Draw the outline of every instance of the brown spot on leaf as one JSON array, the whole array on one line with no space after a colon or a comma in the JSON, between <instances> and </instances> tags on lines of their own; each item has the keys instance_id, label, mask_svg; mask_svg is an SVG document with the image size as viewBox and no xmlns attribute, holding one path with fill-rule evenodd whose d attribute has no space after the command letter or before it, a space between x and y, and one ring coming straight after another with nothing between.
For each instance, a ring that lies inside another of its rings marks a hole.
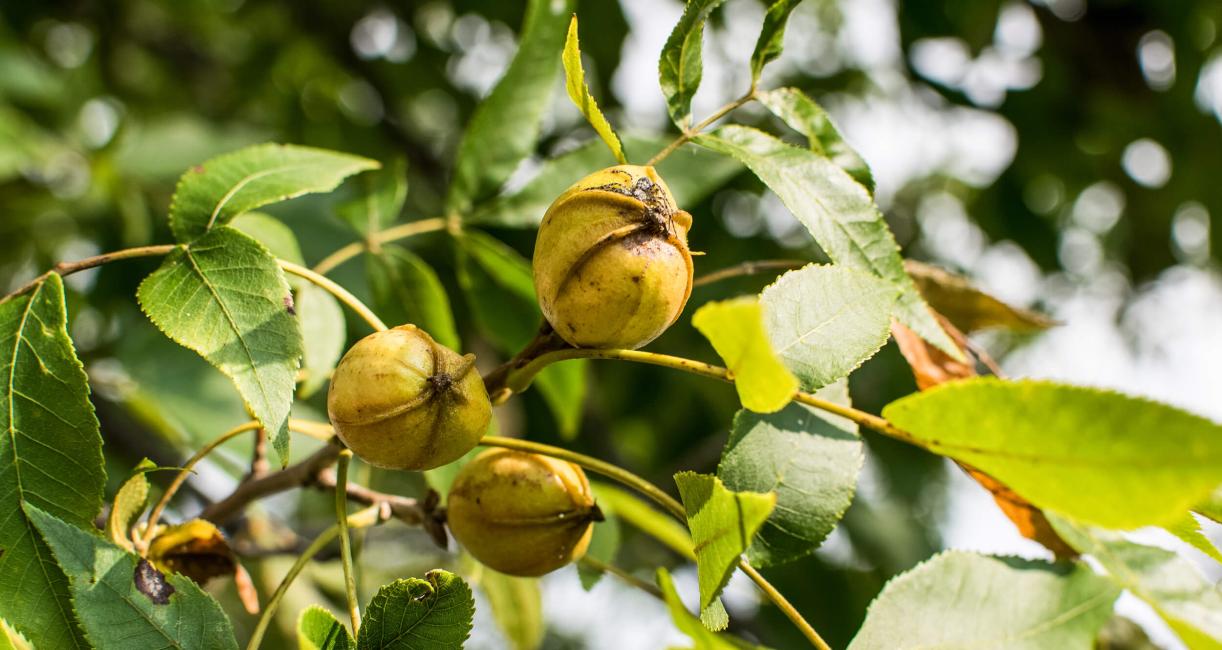
<instances>
[{"instance_id":1,"label":"brown spot on leaf","mask_svg":"<svg viewBox=\"0 0 1222 650\"><path fill-rule=\"evenodd\" d=\"M137 563L133 578L136 588L155 604L162 605L168 604L170 596L175 592L174 587L168 583L164 575L145 559L141 558Z\"/></svg>"},{"instance_id":2,"label":"brown spot on leaf","mask_svg":"<svg viewBox=\"0 0 1222 650\"><path fill-rule=\"evenodd\" d=\"M295 305L292 294L287 294L284 298L284 304L287 312L291 315L296 316Z\"/></svg>"},{"instance_id":3,"label":"brown spot on leaf","mask_svg":"<svg viewBox=\"0 0 1222 650\"><path fill-rule=\"evenodd\" d=\"M191 168L192 173L202 173L206 170L205 169L203 165L196 165Z\"/></svg>"}]
</instances>

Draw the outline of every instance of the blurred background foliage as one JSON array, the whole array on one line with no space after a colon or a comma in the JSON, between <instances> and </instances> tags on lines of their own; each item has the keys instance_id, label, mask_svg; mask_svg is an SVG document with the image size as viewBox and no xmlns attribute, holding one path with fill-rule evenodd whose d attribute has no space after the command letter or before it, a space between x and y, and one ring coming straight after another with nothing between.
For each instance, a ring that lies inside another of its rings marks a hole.
<instances>
[{"instance_id":1,"label":"blurred background foliage","mask_svg":"<svg viewBox=\"0 0 1222 650\"><path fill-rule=\"evenodd\" d=\"M1218 416L1222 289L1213 252L1222 249L1222 231L1210 223L1222 210L1222 40L1222 5L1214 1L1021 0L806 0L791 18L784 56L766 71L763 86L796 85L824 103L875 170L877 197L907 254L964 272L1004 299L1049 311L1068 325L1037 340L992 334L982 339L1010 371L1115 385ZM260 141L300 143L407 162L409 193L401 221L438 216L460 130L512 56L524 3L469 0L414 2L224 0L5 2L0 15L0 286L10 290L58 261L169 240L165 209L178 174L215 154ZM768 575L835 646L844 646L886 579L952 544L1038 555L971 485L939 459L867 434L870 452L856 501L839 529L816 555ZM71 332L91 376L113 484L145 455L167 466L246 416L228 381L198 357L163 338L138 311L133 291L156 261L133 261L68 277ZM591 363L579 434L569 441L535 390L500 411L501 432L566 445L625 465L664 486L676 469L712 470L737 405L730 388L661 369ZM579 5L587 73L595 95L619 130L647 137L668 131L655 68L660 47L682 8L676 0L582 0ZM732 175L689 209L699 274L751 259L820 257L805 232L749 174ZM572 570L543 580L544 647L659 647L676 639L661 605L608 579L584 595ZM328 499L309 491L267 501L232 533L263 594L270 593L298 545L328 523ZM697 118L743 92L749 79L746 62L765 8L758 0L731 0L715 14L706 38L705 81L694 106ZM392 577L460 564L417 531L392 524L363 539L366 592ZM270 211L291 226L310 264L355 238L336 215L335 206L355 193L351 182L332 197L299 199ZM499 356L476 328L456 277L452 241L436 232L407 243L436 269L450 296L464 345L490 367ZM871 412L915 387L899 354L891 345L852 377L854 400ZM592 138L580 116L557 91L536 156L515 173L508 191L525 183L543 162ZM736 631L778 648L800 645L778 612L757 606L751 588L735 582L726 596ZM234 442L194 477L182 515L226 494L248 465L249 444ZM342 602L338 564L322 562L285 602L281 633L310 602ZM624 525L619 564L644 576L679 559ZM652 348L713 361L713 353L685 317ZM699 288L691 304L758 290L771 278L756 276ZM420 494L419 478L365 470L358 474L381 490ZM362 298L370 298L363 261L351 261L331 275ZM502 647L506 642L480 606L472 647ZM484 230L529 257L533 230L491 227ZM252 624L225 583L214 586L244 636ZM747 107L734 119L783 132L764 112ZM303 417L325 418L322 395L298 405ZM657 150L629 143L629 156L639 163ZM689 569L676 577L691 593L696 577ZM350 319L350 338L366 331Z\"/></svg>"}]
</instances>

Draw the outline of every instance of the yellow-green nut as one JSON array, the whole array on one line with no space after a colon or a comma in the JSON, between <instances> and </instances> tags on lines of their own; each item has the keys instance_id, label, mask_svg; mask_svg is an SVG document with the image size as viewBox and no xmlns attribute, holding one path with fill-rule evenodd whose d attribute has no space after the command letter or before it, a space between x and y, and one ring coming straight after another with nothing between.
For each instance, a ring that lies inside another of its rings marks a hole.
<instances>
[{"instance_id":1,"label":"yellow-green nut","mask_svg":"<svg viewBox=\"0 0 1222 650\"><path fill-rule=\"evenodd\" d=\"M581 468L571 463L539 455L506 449L492 449L482 453L465 465L452 484L447 501L447 521L454 538L483 564L502 573L518 576L541 576L579 559L585 554L593 531L593 522L602 520L602 515L595 504L587 478Z\"/></svg>"},{"instance_id":2,"label":"yellow-green nut","mask_svg":"<svg viewBox=\"0 0 1222 650\"><path fill-rule=\"evenodd\" d=\"M328 395L328 414L336 433L349 449L370 464L388 469L426 470L450 463L474 448L485 432L491 418L491 406L483 381L474 368L474 355L463 356L437 343L423 330L409 324L372 334L359 341L345 354L333 374Z\"/></svg>"},{"instance_id":3,"label":"yellow-green nut","mask_svg":"<svg viewBox=\"0 0 1222 650\"><path fill-rule=\"evenodd\" d=\"M591 174L562 193L547 210L539 229L533 256L534 282L542 313L560 337L575 347L636 349L652 341L677 320L690 295L694 268L686 237L693 219L677 206L667 186L651 166L619 165Z\"/></svg>"}]
</instances>

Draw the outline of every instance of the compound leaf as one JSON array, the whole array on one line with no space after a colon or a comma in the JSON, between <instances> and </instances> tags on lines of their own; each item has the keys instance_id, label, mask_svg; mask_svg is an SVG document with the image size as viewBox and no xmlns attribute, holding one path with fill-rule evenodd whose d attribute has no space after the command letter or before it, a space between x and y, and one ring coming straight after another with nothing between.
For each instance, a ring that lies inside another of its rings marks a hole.
<instances>
[{"instance_id":1,"label":"compound leaf","mask_svg":"<svg viewBox=\"0 0 1222 650\"><path fill-rule=\"evenodd\" d=\"M3 382L0 397L0 424L5 430L0 439L0 570L0 614L38 647L61 648L88 647L72 614L68 581L22 508L35 505L79 526L90 525L102 503L105 477L100 436L85 373L66 330L66 314L61 277L52 273L29 293L0 302L0 376Z\"/></svg>"}]
</instances>

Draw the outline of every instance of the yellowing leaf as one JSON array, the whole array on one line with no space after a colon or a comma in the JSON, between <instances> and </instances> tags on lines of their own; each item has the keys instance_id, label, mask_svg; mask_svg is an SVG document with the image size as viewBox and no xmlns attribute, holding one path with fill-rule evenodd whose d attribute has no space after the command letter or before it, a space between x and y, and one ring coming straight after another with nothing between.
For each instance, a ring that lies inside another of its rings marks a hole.
<instances>
[{"instance_id":1,"label":"yellowing leaf","mask_svg":"<svg viewBox=\"0 0 1222 650\"><path fill-rule=\"evenodd\" d=\"M622 164L628 163L620 140L598 106L585 81L578 39L578 21L575 14L570 21L562 58L566 77L566 88L569 97L594 129L611 150L617 161Z\"/></svg>"},{"instance_id":2,"label":"yellowing leaf","mask_svg":"<svg viewBox=\"0 0 1222 650\"><path fill-rule=\"evenodd\" d=\"M127 479L116 494L112 507L108 516L106 528L107 534L112 542L130 552L133 548L129 535L132 524L138 519L145 507L148 496L149 486L145 471L154 468L155 464L145 458L137 465L133 475Z\"/></svg>"},{"instance_id":3,"label":"yellowing leaf","mask_svg":"<svg viewBox=\"0 0 1222 650\"><path fill-rule=\"evenodd\" d=\"M1011 306L976 288L967 279L934 266L907 259L904 264L905 269L915 282L921 294L933 309L947 317L957 328L969 333L983 328L998 327L1019 331L1036 331L1055 326L1056 322L1040 313Z\"/></svg>"},{"instance_id":4,"label":"yellowing leaf","mask_svg":"<svg viewBox=\"0 0 1222 650\"><path fill-rule=\"evenodd\" d=\"M774 351L765 331L761 305L756 297L745 297L727 301L707 303L693 315L693 324L711 343L733 374L737 391L744 407L754 412L767 413L778 411L788 403L798 388L798 381L788 370Z\"/></svg>"},{"instance_id":5,"label":"yellowing leaf","mask_svg":"<svg viewBox=\"0 0 1222 650\"><path fill-rule=\"evenodd\" d=\"M1166 530L1216 561L1222 562L1222 553L1204 533L1200 523L1191 513L1185 513L1182 517L1172 523L1165 526Z\"/></svg>"}]
</instances>

